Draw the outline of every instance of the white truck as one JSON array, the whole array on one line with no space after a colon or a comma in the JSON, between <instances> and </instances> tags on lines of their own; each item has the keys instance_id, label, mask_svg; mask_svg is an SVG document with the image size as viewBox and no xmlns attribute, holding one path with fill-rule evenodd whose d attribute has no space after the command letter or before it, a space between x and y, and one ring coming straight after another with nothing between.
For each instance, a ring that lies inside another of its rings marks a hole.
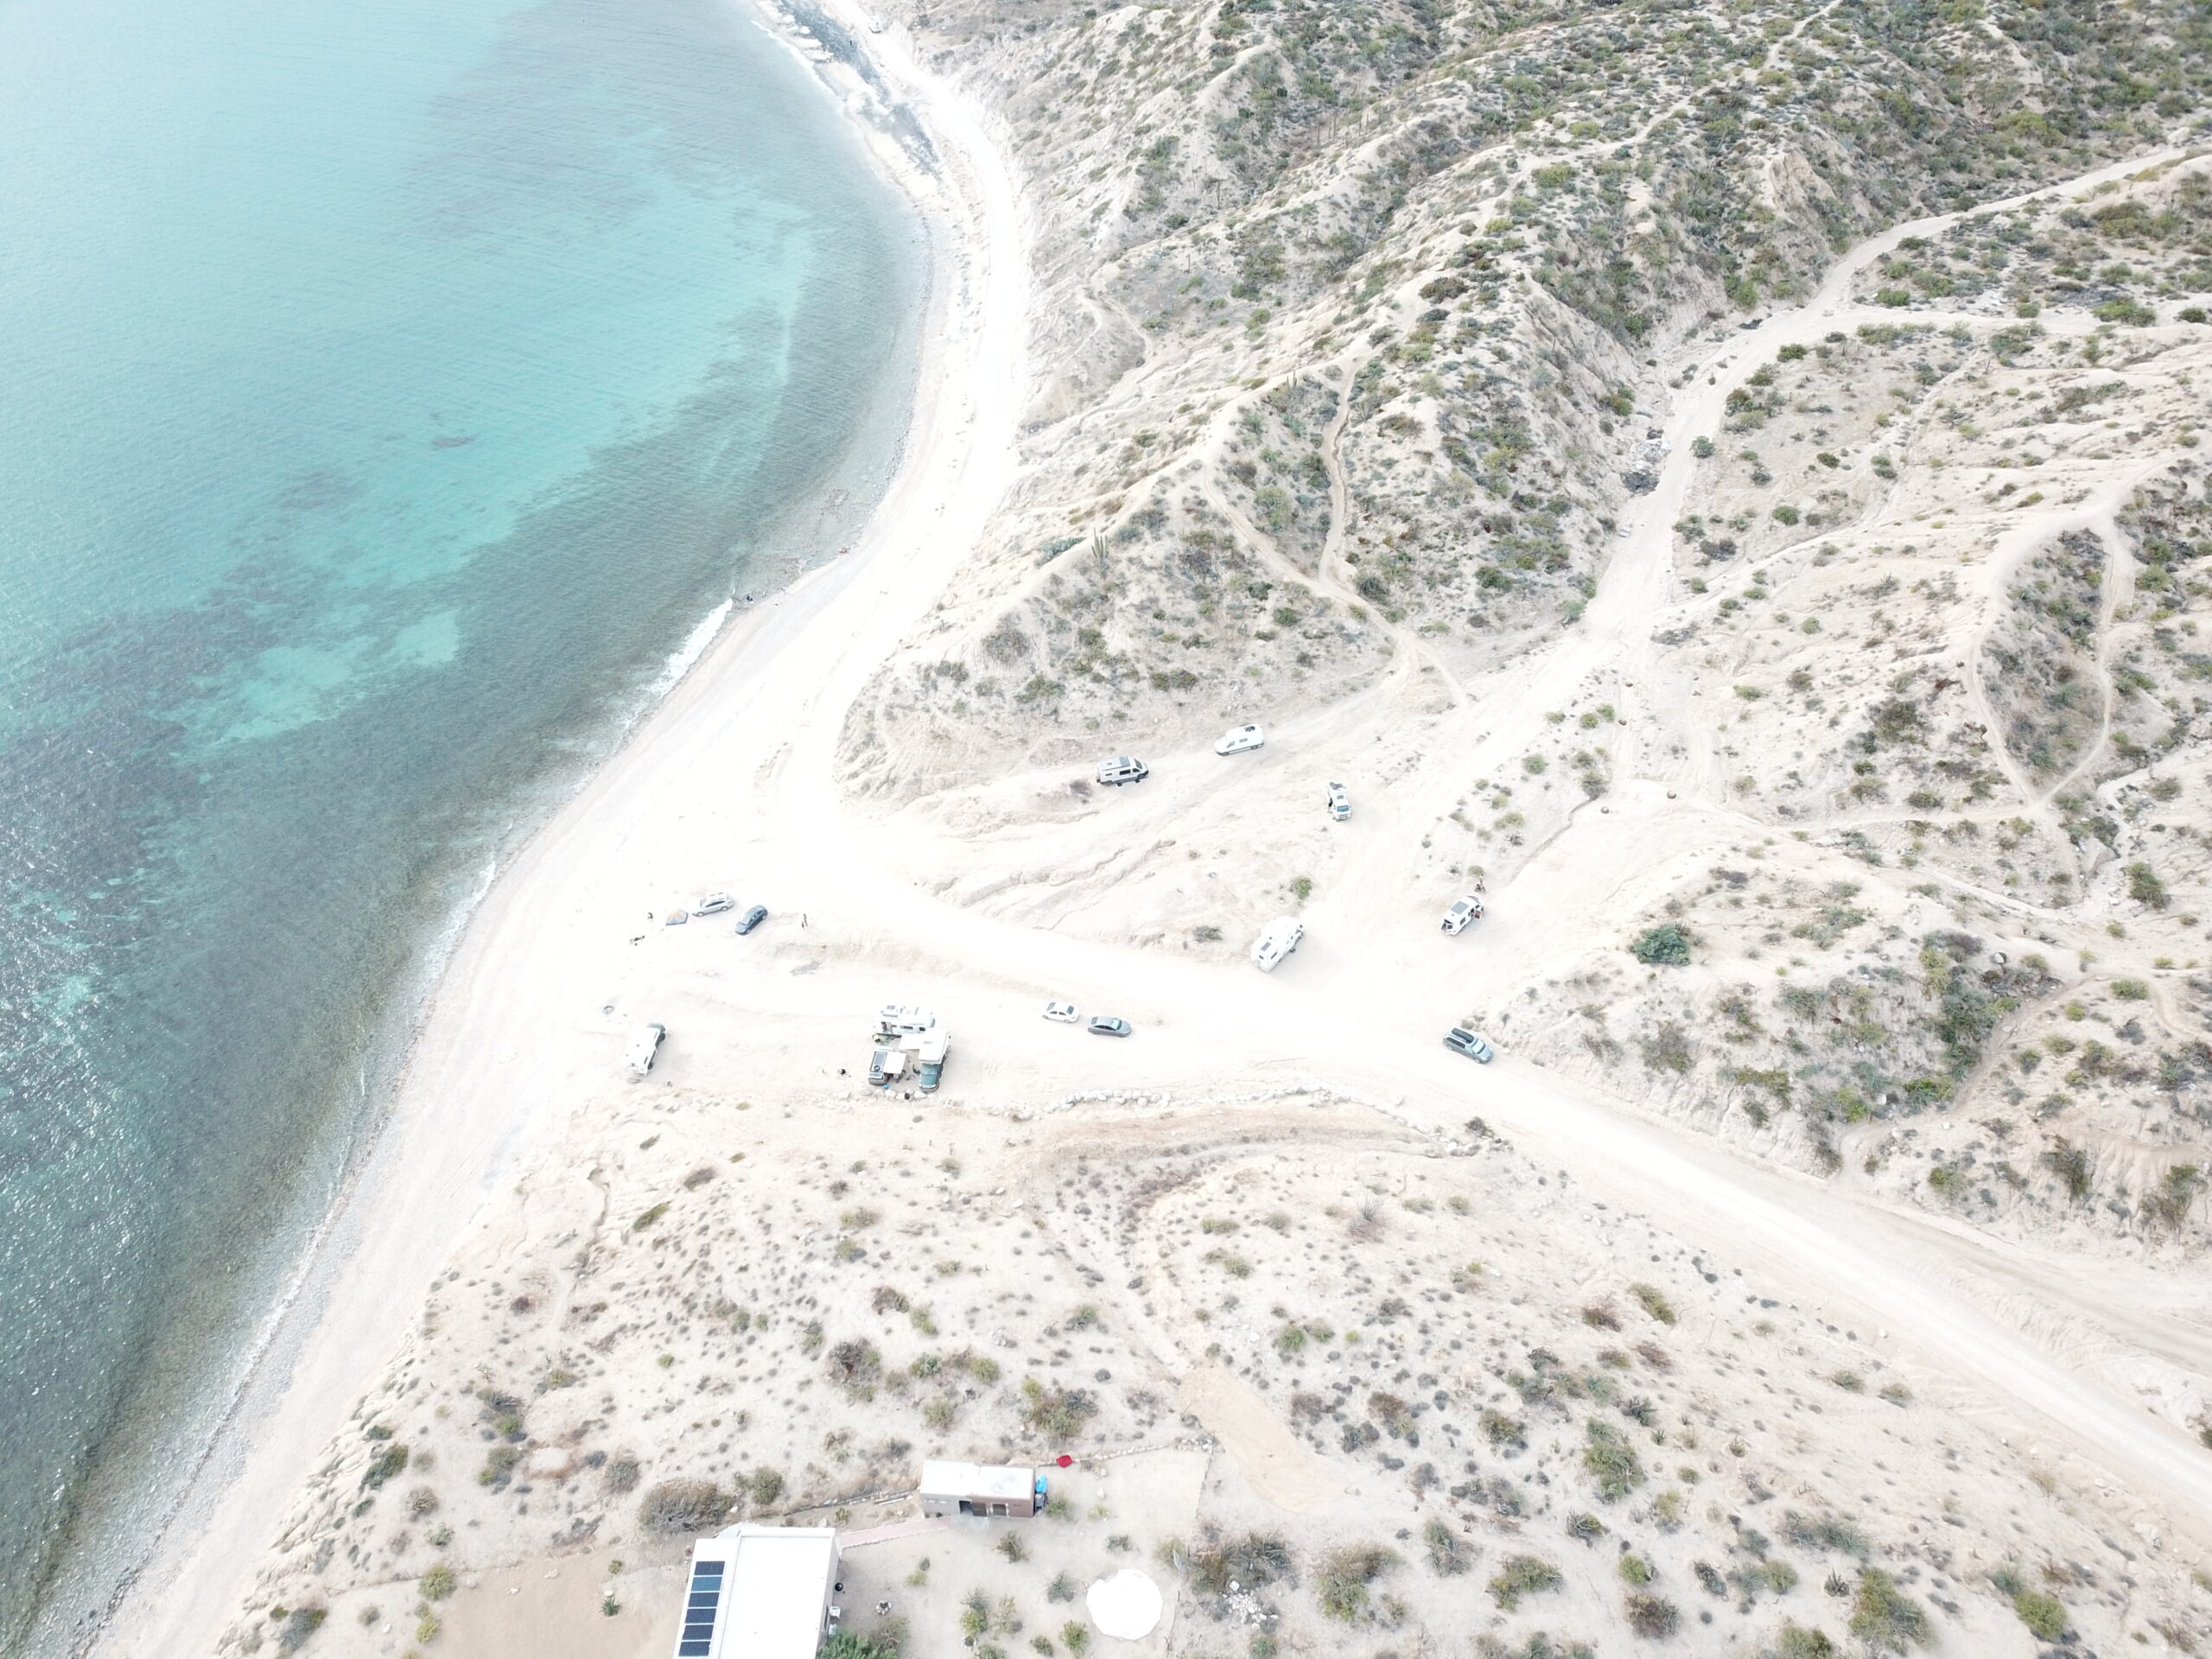
<instances>
[{"instance_id":1,"label":"white truck","mask_svg":"<svg viewBox=\"0 0 2212 1659\"><path fill-rule=\"evenodd\" d=\"M1481 918L1485 912L1481 897L1470 894L1456 899L1446 910L1441 922L1441 931L1447 934L1455 935L1463 932L1472 921Z\"/></svg>"},{"instance_id":2,"label":"white truck","mask_svg":"<svg viewBox=\"0 0 2212 1659\"><path fill-rule=\"evenodd\" d=\"M1251 955L1254 963L1263 971L1271 972L1288 956L1295 951L1303 937L1303 925L1294 917L1281 916L1268 923L1253 948Z\"/></svg>"}]
</instances>

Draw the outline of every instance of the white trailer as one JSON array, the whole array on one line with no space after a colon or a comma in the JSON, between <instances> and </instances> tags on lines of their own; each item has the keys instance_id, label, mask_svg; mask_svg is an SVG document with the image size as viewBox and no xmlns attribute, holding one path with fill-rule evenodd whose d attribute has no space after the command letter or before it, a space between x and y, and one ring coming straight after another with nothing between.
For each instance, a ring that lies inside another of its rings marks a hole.
<instances>
[{"instance_id":1,"label":"white trailer","mask_svg":"<svg viewBox=\"0 0 2212 1659\"><path fill-rule=\"evenodd\" d=\"M1251 952L1253 963L1263 971L1271 972L1289 955L1294 952L1302 939L1304 930L1301 923L1295 918L1283 915L1268 923Z\"/></svg>"}]
</instances>

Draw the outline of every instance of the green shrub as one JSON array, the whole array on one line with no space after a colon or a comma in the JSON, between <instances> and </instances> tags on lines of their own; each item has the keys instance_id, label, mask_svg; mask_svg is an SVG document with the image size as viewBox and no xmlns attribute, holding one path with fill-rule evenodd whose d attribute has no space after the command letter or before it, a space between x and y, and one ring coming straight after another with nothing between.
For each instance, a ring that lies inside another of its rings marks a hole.
<instances>
[{"instance_id":1,"label":"green shrub","mask_svg":"<svg viewBox=\"0 0 2212 1659\"><path fill-rule=\"evenodd\" d=\"M1239 1539L1226 1541L1211 1538L1185 1556L1185 1562L1195 1586L1206 1595L1226 1595L1232 1582L1248 1590L1292 1576L1294 1565L1287 1543L1278 1533L1251 1532Z\"/></svg>"},{"instance_id":2,"label":"green shrub","mask_svg":"<svg viewBox=\"0 0 2212 1659\"><path fill-rule=\"evenodd\" d=\"M2059 1177L2071 1201L2081 1202L2091 1193L2093 1183L2088 1156L2083 1149L2072 1144L2063 1136L2053 1136L2051 1146L2040 1155L2039 1162Z\"/></svg>"},{"instance_id":3,"label":"green shrub","mask_svg":"<svg viewBox=\"0 0 2212 1659\"><path fill-rule=\"evenodd\" d=\"M441 1563L429 1568L419 1580L418 1589L424 1600L435 1603L450 1598L458 1588L457 1574L451 1566Z\"/></svg>"},{"instance_id":4,"label":"green shrub","mask_svg":"<svg viewBox=\"0 0 2212 1659\"><path fill-rule=\"evenodd\" d=\"M1862 1567L1848 1629L1876 1653L1904 1654L1929 1643L1930 1634L1926 1614L1917 1603L1902 1592L1892 1576L1880 1568Z\"/></svg>"},{"instance_id":5,"label":"green shrub","mask_svg":"<svg viewBox=\"0 0 2212 1659\"><path fill-rule=\"evenodd\" d=\"M1629 947L1636 960L1647 965L1688 965L1691 959L1691 941L1686 931L1678 924L1664 923L1646 930Z\"/></svg>"},{"instance_id":6,"label":"green shrub","mask_svg":"<svg viewBox=\"0 0 2212 1659\"><path fill-rule=\"evenodd\" d=\"M2169 1226L2178 1227L2184 1223L2192 1206L2202 1173L2201 1166L2193 1163L2170 1166L2161 1183L2145 1197L2144 1206L2153 1217Z\"/></svg>"},{"instance_id":7,"label":"green shrub","mask_svg":"<svg viewBox=\"0 0 2212 1659\"><path fill-rule=\"evenodd\" d=\"M1055 1440L1066 1440L1079 1433L1086 1421L1097 1412L1097 1406L1084 1391L1075 1389L1050 1389L1033 1377L1024 1380L1021 1390L1025 1402L1023 1418L1028 1427Z\"/></svg>"},{"instance_id":8,"label":"green shrub","mask_svg":"<svg viewBox=\"0 0 2212 1659\"><path fill-rule=\"evenodd\" d=\"M1366 1607L1370 1599L1367 1586L1376 1577L1398 1563L1400 1558L1392 1551L1380 1545L1351 1545L1336 1551L1324 1561L1315 1588L1325 1615L1347 1622L1355 1619Z\"/></svg>"},{"instance_id":9,"label":"green shrub","mask_svg":"<svg viewBox=\"0 0 2212 1659\"><path fill-rule=\"evenodd\" d=\"M2148 862L2138 861L2126 866L2129 897L2158 910L2165 908L2169 901L2169 894L2162 880Z\"/></svg>"},{"instance_id":10,"label":"green shrub","mask_svg":"<svg viewBox=\"0 0 2212 1659\"><path fill-rule=\"evenodd\" d=\"M1791 1621L1785 1621L1779 1637L1777 1649L1777 1659L1834 1659L1837 1650L1831 1638L1817 1629L1801 1626Z\"/></svg>"},{"instance_id":11,"label":"green shrub","mask_svg":"<svg viewBox=\"0 0 2212 1659\"><path fill-rule=\"evenodd\" d=\"M1865 1561L1871 1553L1871 1544L1862 1531L1852 1521L1833 1515L1810 1516L1794 1510L1785 1513L1782 1528L1784 1538L1800 1548L1834 1550Z\"/></svg>"},{"instance_id":12,"label":"green shrub","mask_svg":"<svg viewBox=\"0 0 2212 1659\"><path fill-rule=\"evenodd\" d=\"M374 1491L408 1468L410 1452L405 1445L395 1443L387 1446L370 1465L365 1472L361 1486L365 1490Z\"/></svg>"},{"instance_id":13,"label":"green shrub","mask_svg":"<svg viewBox=\"0 0 2212 1659\"><path fill-rule=\"evenodd\" d=\"M1630 1287L1630 1293L1649 1315L1663 1325L1673 1325L1677 1322L1677 1316L1665 1295L1656 1287L1638 1281Z\"/></svg>"},{"instance_id":14,"label":"green shrub","mask_svg":"<svg viewBox=\"0 0 2212 1659\"><path fill-rule=\"evenodd\" d=\"M502 1490L510 1482L514 1469L521 1461L523 1454L519 1447L511 1445L499 1445L493 1447L486 1453L486 1461L477 1476L480 1484L494 1491Z\"/></svg>"},{"instance_id":15,"label":"green shrub","mask_svg":"<svg viewBox=\"0 0 2212 1659\"><path fill-rule=\"evenodd\" d=\"M296 1652L310 1638L327 1619L327 1610L320 1607L305 1607L290 1610L287 1612L278 1635L278 1649L283 1653Z\"/></svg>"},{"instance_id":16,"label":"green shrub","mask_svg":"<svg viewBox=\"0 0 2212 1659\"><path fill-rule=\"evenodd\" d=\"M1442 1576L1455 1576L1468 1572L1471 1563L1469 1554L1463 1550L1459 1538L1442 1521L1430 1520L1423 1529L1423 1537L1431 1568Z\"/></svg>"},{"instance_id":17,"label":"green shrub","mask_svg":"<svg viewBox=\"0 0 2212 1659\"><path fill-rule=\"evenodd\" d=\"M1610 1424L1593 1418L1586 1425L1587 1443L1583 1454L1584 1465L1597 1481L1602 1499L1609 1503L1617 1501L1643 1483L1646 1477L1634 1447Z\"/></svg>"},{"instance_id":18,"label":"green shrub","mask_svg":"<svg viewBox=\"0 0 2212 1659\"><path fill-rule=\"evenodd\" d=\"M2057 1643L2064 1637L2067 1626L2067 1612L2060 1601L2049 1594L2023 1587L2012 1596L2012 1605L2016 1614L2034 1636L2042 1641Z\"/></svg>"},{"instance_id":19,"label":"green shrub","mask_svg":"<svg viewBox=\"0 0 2212 1659\"><path fill-rule=\"evenodd\" d=\"M871 1399L882 1372L881 1355L872 1343L859 1339L836 1344L830 1351L828 1363L833 1379L854 1398L861 1400Z\"/></svg>"},{"instance_id":20,"label":"green shrub","mask_svg":"<svg viewBox=\"0 0 2212 1659\"><path fill-rule=\"evenodd\" d=\"M1547 1560L1528 1554L1508 1555L1486 1587L1499 1608L1509 1612L1516 1609L1523 1596L1557 1589L1564 1580L1559 1570Z\"/></svg>"}]
</instances>

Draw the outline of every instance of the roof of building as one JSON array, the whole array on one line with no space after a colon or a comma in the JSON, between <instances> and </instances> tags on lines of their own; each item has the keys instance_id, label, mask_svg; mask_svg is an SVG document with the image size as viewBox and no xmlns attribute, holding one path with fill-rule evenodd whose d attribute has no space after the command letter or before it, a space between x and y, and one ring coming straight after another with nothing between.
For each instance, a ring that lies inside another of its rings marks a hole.
<instances>
[{"instance_id":1,"label":"roof of building","mask_svg":"<svg viewBox=\"0 0 2212 1659\"><path fill-rule=\"evenodd\" d=\"M1029 1465L988 1465L943 1460L927 1460L923 1465L920 1490L924 1492L1013 1500L1033 1496L1035 1471Z\"/></svg>"},{"instance_id":2,"label":"roof of building","mask_svg":"<svg viewBox=\"0 0 2212 1659\"><path fill-rule=\"evenodd\" d=\"M741 1526L695 1543L685 1621L676 1650L681 1659L812 1659L821 1638L826 1599L832 1583L838 1551L834 1528L772 1528Z\"/></svg>"}]
</instances>

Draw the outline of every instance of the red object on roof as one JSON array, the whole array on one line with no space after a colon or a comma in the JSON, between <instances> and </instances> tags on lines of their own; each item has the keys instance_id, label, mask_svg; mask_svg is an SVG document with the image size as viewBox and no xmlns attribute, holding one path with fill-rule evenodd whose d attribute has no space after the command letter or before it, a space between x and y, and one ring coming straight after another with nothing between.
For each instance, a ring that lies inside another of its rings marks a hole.
<instances>
[{"instance_id":1,"label":"red object on roof","mask_svg":"<svg viewBox=\"0 0 2212 1659\"><path fill-rule=\"evenodd\" d=\"M1073 1460L1071 1455L1065 1454L1060 1454L1056 1460L1057 1466L1064 1469L1071 1466Z\"/></svg>"}]
</instances>

